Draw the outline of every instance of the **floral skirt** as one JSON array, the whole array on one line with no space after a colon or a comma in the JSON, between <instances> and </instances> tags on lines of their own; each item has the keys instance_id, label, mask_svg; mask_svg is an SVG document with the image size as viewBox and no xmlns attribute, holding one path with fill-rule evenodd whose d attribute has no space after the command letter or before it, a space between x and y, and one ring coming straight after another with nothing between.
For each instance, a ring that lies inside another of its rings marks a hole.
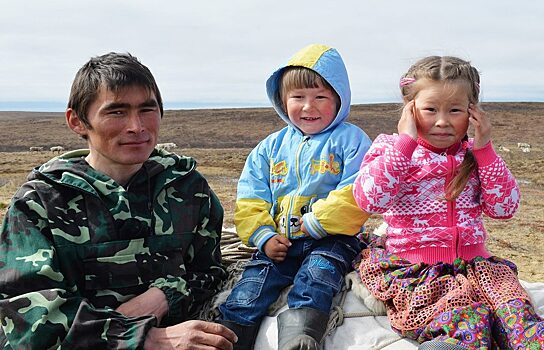
<instances>
[{"instance_id":1,"label":"floral skirt","mask_svg":"<svg viewBox=\"0 0 544 350\"><path fill-rule=\"evenodd\" d=\"M544 321L536 315L527 294L519 282L516 267L512 262L495 257L485 258L478 257L470 261L458 259L452 264L441 263L430 265L422 263L414 264L395 255L386 253L382 248L364 249L356 266L362 281L373 295L385 303L392 328L401 335L423 342L433 339L457 344L473 349L488 349L498 347L502 349L544 349Z\"/></svg>"}]
</instances>

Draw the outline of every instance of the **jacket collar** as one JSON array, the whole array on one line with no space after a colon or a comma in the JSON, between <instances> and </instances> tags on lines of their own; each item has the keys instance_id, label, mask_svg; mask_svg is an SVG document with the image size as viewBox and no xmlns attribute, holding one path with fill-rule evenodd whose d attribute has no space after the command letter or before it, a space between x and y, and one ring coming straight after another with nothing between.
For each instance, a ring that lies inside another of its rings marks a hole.
<instances>
[{"instance_id":1,"label":"jacket collar","mask_svg":"<svg viewBox=\"0 0 544 350\"><path fill-rule=\"evenodd\" d=\"M418 137L417 142L420 145L426 148L435 153L442 154L453 155L457 153L462 144L462 142L460 141L447 148L438 148L433 146L429 143L423 139Z\"/></svg>"}]
</instances>

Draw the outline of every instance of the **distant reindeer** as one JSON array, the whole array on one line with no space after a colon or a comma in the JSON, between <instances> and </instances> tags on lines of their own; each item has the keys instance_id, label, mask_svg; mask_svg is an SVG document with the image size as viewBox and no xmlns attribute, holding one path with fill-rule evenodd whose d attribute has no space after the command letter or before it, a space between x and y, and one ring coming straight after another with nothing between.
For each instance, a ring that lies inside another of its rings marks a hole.
<instances>
[{"instance_id":1,"label":"distant reindeer","mask_svg":"<svg viewBox=\"0 0 544 350\"><path fill-rule=\"evenodd\" d=\"M54 146L50 148L50 151L54 153L59 153L59 154L64 151L64 148L61 146Z\"/></svg>"},{"instance_id":2,"label":"distant reindeer","mask_svg":"<svg viewBox=\"0 0 544 350\"><path fill-rule=\"evenodd\" d=\"M517 142L517 147L524 153L529 153L531 150L531 145L528 143L519 142L518 144Z\"/></svg>"},{"instance_id":3,"label":"distant reindeer","mask_svg":"<svg viewBox=\"0 0 544 350\"><path fill-rule=\"evenodd\" d=\"M510 152L510 149L507 148L501 145L498 146L500 147L498 147L500 151L502 151L506 153Z\"/></svg>"},{"instance_id":4,"label":"distant reindeer","mask_svg":"<svg viewBox=\"0 0 544 350\"><path fill-rule=\"evenodd\" d=\"M43 151L43 147L41 146L33 146L29 148L29 151L32 152L41 152Z\"/></svg>"},{"instance_id":5,"label":"distant reindeer","mask_svg":"<svg viewBox=\"0 0 544 350\"><path fill-rule=\"evenodd\" d=\"M177 148L177 146L176 144L171 142L172 143L160 143L155 146L159 149L162 149L168 151L171 149L176 148Z\"/></svg>"}]
</instances>

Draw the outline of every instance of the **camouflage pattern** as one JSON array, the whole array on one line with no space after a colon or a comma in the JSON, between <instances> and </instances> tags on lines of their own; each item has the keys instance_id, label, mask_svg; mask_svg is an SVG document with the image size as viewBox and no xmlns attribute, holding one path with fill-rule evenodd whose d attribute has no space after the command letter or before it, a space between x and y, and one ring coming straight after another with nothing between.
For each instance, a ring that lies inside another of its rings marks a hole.
<instances>
[{"instance_id":1,"label":"camouflage pattern","mask_svg":"<svg viewBox=\"0 0 544 350\"><path fill-rule=\"evenodd\" d=\"M107 176L92 169L84 160L87 151L74 151L54 159L33 170L26 182L14 196L3 223L0 236L0 349L47 349L51 348L74 349L141 349L149 327L157 326L155 317L128 318L113 310L122 303L152 287L158 287L166 294L170 311L160 323L163 327L196 317L201 307L217 290L219 283L227 277L221 264L220 243L223 209L203 177L195 169L194 159L156 150L126 186L122 187Z\"/></svg>"}]
</instances>

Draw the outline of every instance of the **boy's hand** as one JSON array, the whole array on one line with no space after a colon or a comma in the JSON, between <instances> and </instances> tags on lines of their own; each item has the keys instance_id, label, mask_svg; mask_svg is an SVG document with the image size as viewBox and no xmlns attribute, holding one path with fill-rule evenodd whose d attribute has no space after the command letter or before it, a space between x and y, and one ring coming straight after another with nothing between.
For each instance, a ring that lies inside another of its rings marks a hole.
<instances>
[{"instance_id":1,"label":"boy's hand","mask_svg":"<svg viewBox=\"0 0 544 350\"><path fill-rule=\"evenodd\" d=\"M417 111L414 100L411 100L404 106L401 117L398 123L398 131L399 135L404 134L409 135L412 139L417 140Z\"/></svg>"},{"instance_id":2,"label":"boy's hand","mask_svg":"<svg viewBox=\"0 0 544 350\"><path fill-rule=\"evenodd\" d=\"M303 220L301 217L299 222L300 224L300 231L302 231L306 237L310 237L310 235L305 226L303 222Z\"/></svg>"},{"instance_id":3,"label":"boy's hand","mask_svg":"<svg viewBox=\"0 0 544 350\"><path fill-rule=\"evenodd\" d=\"M300 224L300 231L301 231L306 235L304 236L309 236L309 234L306 228L305 227L304 223L303 223L301 219Z\"/></svg>"},{"instance_id":4,"label":"boy's hand","mask_svg":"<svg viewBox=\"0 0 544 350\"><path fill-rule=\"evenodd\" d=\"M474 137L474 149L481 149L490 141L491 137L491 124L490 119L487 115L478 105L474 104L470 104L468 109L469 115L469 120L473 127L475 132Z\"/></svg>"},{"instance_id":5,"label":"boy's hand","mask_svg":"<svg viewBox=\"0 0 544 350\"><path fill-rule=\"evenodd\" d=\"M287 238L277 234L268 240L264 245L263 249L265 254L271 259L278 262L284 261L287 254L288 248L290 245L291 247L291 243Z\"/></svg>"}]
</instances>

